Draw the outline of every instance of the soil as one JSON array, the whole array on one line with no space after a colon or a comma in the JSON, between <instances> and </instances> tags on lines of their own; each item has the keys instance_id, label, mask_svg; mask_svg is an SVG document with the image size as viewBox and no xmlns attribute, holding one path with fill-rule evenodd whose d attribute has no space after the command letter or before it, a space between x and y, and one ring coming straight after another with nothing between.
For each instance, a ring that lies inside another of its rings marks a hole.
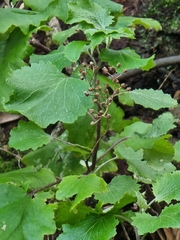
<instances>
[{"instance_id":1,"label":"soil","mask_svg":"<svg viewBox=\"0 0 180 240\"><path fill-rule=\"evenodd\" d=\"M180 54L180 26L177 25L177 29L170 26L163 22L162 19L168 17L172 22L175 10L174 9L174 5L165 10L165 6L160 6L154 12L149 10L152 3L153 4L159 4L158 0L154 1L146 0L114 0L117 2L124 5L124 14L138 17L151 17L161 22L164 27L162 31L158 32L151 30L146 30L141 27L137 27L136 32L136 39L132 40L122 39L113 41L111 47L114 49L120 49L128 46L133 49L144 58L155 54L156 58L160 58ZM165 93L169 93L173 98L174 96L179 100L177 96L179 96L180 81L175 83L167 75L171 73L178 79L180 79L180 65L175 65L164 68L164 72L160 69L155 69L130 78L126 80L126 84L133 89L141 88L141 89L145 88L162 89ZM8 144L9 134L11 129L16 126L18 121L21 116L17 116L17 118L13 120L6 116L2 121L2 115L0 115L0 172L18 168L14 156L7 151L9 151ZM128 107L124 108L126 118L131 118L135 116L140 117L144 121L151 122L162 110L158 112L149 109L145 109L138 106L132 108ZM169 238L170 231L173 234L171 229L165 231L162 229L155 233L147 235L146 240L171 239L176 239L174 238ZM47 46L47 37L43 32L39 32L35 36L40 42L53 50L55 46L51 44ZM114 240L126 240L121 224L117 229L118 233ZM127 223L126 230L131 240L135 239L134 232L131 226L130 227ZM180 130L178 125L177 127L172 133L175 140L180 137ZM36 46L35 51L36 53L40 51L45 55L46 49L44 52ZM16 155L20 153L10 150ZM180 116L180 109L176 114ZM124 164L121 168L127 168ZM176 13L179 14L179 13L176 8ZM162 13L158 15L158 11ZM73 36L76 38L80 36ZM2 161L3 158L5 162Z\"/></svg>"}]
</instances>

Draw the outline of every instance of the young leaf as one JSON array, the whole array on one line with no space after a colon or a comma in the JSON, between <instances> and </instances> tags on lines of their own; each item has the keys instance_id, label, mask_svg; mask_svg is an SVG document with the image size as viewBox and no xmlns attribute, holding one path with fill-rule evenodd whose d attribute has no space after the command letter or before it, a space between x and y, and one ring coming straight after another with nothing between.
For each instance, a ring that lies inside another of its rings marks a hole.
<instances>
[{"instance_id":1,"label":"young leaf","mask_svg":"<svg viewBox=\"0 0 180 240\"><path fill-rule=\"evenodd\" d=\"M153 122L152 126L145 136L145 138L152 138L160 136L165 134L170 130L176 127L174 123L175 122L175 118L174 117L170 112L165 112L167 113L164 113L157 118L153 120Z\"/></svg>"},{"instance_id":2,"label":"young leaf","mask_svg":"<svg viewBox=\"0 0 180 240\"><path fill-rule=\"evenodd\" d=\"M93 103L91 100L91 97L86 97L84 94L88 87L88 83L75 78L70 78L59 72L57 68L49 62L47 63L40 62L39 64L34 63L31 67L25 67L20 70L16 70L12 76L8 79L8 83L14 88L14 92L9 101L5 107L9 110L17 111L28 118L35 123L43 128L47 127L50 123L54 123L58 121L69 123L74 122L77 118L79 116L85 115L88 108L92 107Z\"/></svg>"},{"instance_id":3,"label":"young leaf","mask_svg":"<svg viewBox=\"0 0 180 240\"><path fill-rule=\"evenodd\" d=\"M140 135L145 135L151 127L151 124L142 122L140 121L136 121L138 122L133 123L130 125L125 127L123 132L121 134L122 137L131 137L135 134L133 133L138 133Z\"/></svg>"},{"instance_id":4,"label":"young leaf","mask_svg":"<svg viewBox=\"0 0 180 240\"><path fill-rule=\"evenodd\" d=\"M168 108L177 106L177 102L174 98L173 100L170 95L166 94L163 93L162 90L144 89L138 89L130 92L130 97L133 99L136 104L139 104L145 107L146 108L151 108L155 110L159 110L161 108Z\"/></svg>"},{"instance_id":5,"label":"young leaf","mask_svg":"<svg viewBox=\"0 0 180 240\"><path fill-rule=\"evenodd\" d=\"M6 240L23 239L31 240L34 239L43 239L44 235L51 234L55 232L56 228L55 223L53 219L54 217L54 213L55 205L51 204L45 204L46 199L36 196L35 198L31 199L23 189L11 184L0 184L1 193L0 214L0 239Z\"/></svg>"},{"instance_id":6,"label":"young leaf","mask_svg":"<svg viewBox=\"0 0 180 240\"><path fill-rule=\"evenodd\" d=\"M148 181L150 182L155 179L157 174L156 171L147 165L146 161L143 161L143 149L137 150L139 151L134 151L133 148L129 147L126 146L124 142L122 142L116 146L115 149L115 153L122 159L126 159L126 160L128 164L129 165L128 170L134 173L137 177L144 178Z\"/></svg>"},{"instance_id":7,"label":"young leaf","mask_svg":"<svg viewBox=\"0 0 180 240\"><path fill-rule=\"evenodd\" d=\"M72 63L69 59L65 57L65 48L64 46L60 46L58 49L53 51L46 55L40 55L32 54L30 58L30 63L39 63L41 61L46 62L44 63L50 62L54 65L55 65L58 70L61 71L62 71L63 68L71 65Z\"/></svg>"},{"instance_id":8,"label":"young leaf","mask_svg":"<svg viewBox=\"0 0 180 240\"><path fill-rule=\"evenodd\" d=\"M38 171L36 170L31 166L32 167L21 168L23 169L16 170L1 174L0 177L0 183L9 183L9 182L13 183L17 185L21 185L26 182L28 182L29 186L31 189L40 188L45 186L56 181L56 179L51 171L48 169L43 168Z\"/></svg>"},{"instance_id":9,"label":"young leaf","mask_svg":"<svg viewBox=\"0 0 180 240\"><path fill-rule=\"evenodd\" d=\"M121 175L123 176L118 176L114 177L112 181L107 185L108 191L109 192L101 193L97 193L95 194L95 198L101 201L103 201L103 204L108 204L106 203L113 204L120 201L125 194L128 194L132 196L136 196L136 191L139 191L139 187L135 180L133 179L129 176Z\"/></svg>"},{"instance_id":10,"label":"young leaf","mask_svg":"<svg viewBox=\"0 0 180 240\"><path fill-rule=\"evenodd\" d=\"M59 44L63 44L67 39L69 37L74 34L75 34L78 29L78 28L77 24L76 26L70 28L66 30L59 32L53 34L52 38L55 43L61 45Z\"/></svg>"},{"instance_id":11,"label":"young leaf","mask_svg":"<svg viewBox=\"0 0 180 240\"><path fill-rule=\"evenodd\" d=\"M139 235L143 235L146 233L152 233L161 228L170 228L168 227L176 228L180 228L180 223L179 219L180 211L180 204L175 204L177 205L171 205L169 206L164 208L159 216L151 216L151 215L144 212L142 213L136 213L136 216L131 218L133 219L132 224L133 225L138 228L138 233Z\"/></svg>"},{"instance_id":12,"label":"young leaf","mask_svg":"<svg viewBox=\"0 0 180 240\"><path fill-rule=\"evenodd\" d=\"M71 210L77 206L80 202L86 198L91 196L94 193L103 192L107 190L105 181L101 178L96 176L95 174L88 174L90 175L79 177L81 176L68 176L63 178L61 183L58 186L59 190L56 192L56 196L58 200L63 200L77 194L73 203L71 207Z\"/></svg>"},{"instance_id":13,"label":"young leaf","mask_svg":"<svg viewBox=\"0 0 180 240\"><path fill-rule=\"evenodd\" d=\"M52 137L48 134L44 132L41 128L34 123L32 122L26 122L21 120L21 121L18 122L18 127L12 129L10 133L10 135L9 146L14 148L17 149L21 150L21 151L30 149L30 148L34 150L51 141Z\"/></svg>"},{"instance_id":14,"label":"young leaf","mask_svg":"<svg viewBox=\"0 0 180 240\"><path fill-rule=\"evenodd\" d=\"M59 240L90 240L94 239L99 240L108 240L112 238L116 233L116 232L115 228L118 223L118 221L113 215L109 214L103 215L90 214L86 216L86 217L82 222L78 222L78 223L72 226L67 224L63 225L63 233L56 239Z\"/></svg>"},{"instance_id":15,"label":"young leaf","mask_svg":"<svg viewBox=\"0 0 180 240\"><path fill-rule=\"evenodd\" d=\"M103 49L100 55L101 60L104 62L108 62L109 65L114 66L117 72L117 73L121 73L125 70L131 69L140 68L144 70L148 70L151 68L155 66L155 64L153 60L154 56L151 57L146 59L142 59L135 51L130 49L131 48L124 48L126 49L119 50L107 49ZM120 67L116 67L118 66L118 63L120 63Z\"/></svg>"},{"instance_id":16,"label":"young leaf","mask_svg":"<svg viewBox=\"0 0 180 240\"><path fill-rule=\"evenodd\" d=\"M179 192L180 186L180 171L177 171L172 173L167 173L157 180L157 182L153 184L153 192L156 197L155 198L156 201L165 201L170 204L171 200L180 200L180 190Z\"/></svg>"},{"instance_id":17,"label":"young leaf","mask_svg":"<svg viewBox=\"0 0 180 240\"><path fill-rule=\"evenodd\" d=\"M144 27L148 29L150 28L154 28L156 30L161 30L162 28L159 22L153 19L149 18L139 18L127 16L122 16L118 17L118 20L115 26L112 27L115 28L115 29L121 27L121 28L123 27L124 28L128 26L142 25Z\"/></svg>"},{"instance_id":18,"label":"young leaf","mask_svg":"<svg viewBox=\"0 0 180 240\"><path fill-rule=\"evenodd\" d=\"M87 42L85 41L74 41L72 42L67 45L66 44L65 51L65 57L69 59L70 61L75 62L78 60L82 52L85 51Z\"/></svg>"},{"instance_id":19,"label":"young leaf","mask_svg":"<svg viewBox=\"0 0 180 240\"><path fill-rule=\"evenodd\" d=\"M104 8L108 8L111 13L116 16L121 16L123 12L123 5L120 4L112 1L106 0L91 0L91 2L95 2L100 5L104 7Z\"/></svg>"},{"instance_id":20,"label":"young leaf","mask_svg":"<svg viewBox=\"0 0 180 240\"><path fill-rule=\"evenodd\" d=\"M85 22L94 26L94 28L99 29L105 29L107 26L111 25L113 21L113 18L114 17L110 16L109 12L110 11L105 8L103 8L98 4L94 2L90 2L89 0L85 0L81 1L71 2L69 5L70 13L69 11L69 16L67 22L68 23L70 24L74 23Z\"/></svg>"}]
</instances>

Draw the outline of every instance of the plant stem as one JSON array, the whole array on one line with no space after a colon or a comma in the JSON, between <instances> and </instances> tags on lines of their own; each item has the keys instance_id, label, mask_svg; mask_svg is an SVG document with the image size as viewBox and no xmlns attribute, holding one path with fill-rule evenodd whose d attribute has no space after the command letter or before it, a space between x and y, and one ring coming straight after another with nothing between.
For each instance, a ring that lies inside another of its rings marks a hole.
<instances>
[{"instance_id":1,"label":"plant stem","mask_svg":"<svg viewBox=\"0 0 180 240\"><path fill-rule=\"evenodd\" d=\"M15 157L18 161L22 159L21 158L20 156L13 153L7 150L0 147L0 150L5 152Z\"/></svg>"},{"instance_id":2,"label":"plant stem","mask_svg":"<svg viewBox=\"0 0 180 240\"><path fill-rule=\"evenodd\" d=\"M121 226L123 230L125 236L127 240L131 240L129 237L129 236L123 223L121 223Z\"/></svg>"},{"instance_id":3,"label":"plant stem","mask_svg":"<svg viewBox=\"0 0 180 240\"><path fill-rule=\"evenodd\" d=\"M116 217L121 219L127 222L133 227L136 239L136 240L140 240L140 238L138 234L137 229L136 227L132 226L130 220L123 216L119 215L115 215Z\"/></svg>"},{"instance_id":4,"label":"plant stem","mask_svg":"<svg viewBox=\"0 0 180 240\"><path fill-rule=\"evenodd\" d=\"M53 186L56 185L61 182L62 179L58 178L56 181L45 186L38 189L36 189L28 193L28 194L33 195L45 189Z\"/></svg>"},{"instance_id":5,"label":"plant stem","mask_svg":"<svg viewBox=\"0 0 180 240\"><path fill-rule=\"evenodd\" d=\"M99 168L100 169L108 163L110 162L118 159L119 158L115 157L113 158L112 158L101 164L94 172L95 174L98 170L99 172ZM96 162L97 162L97 161L96 160Z\"/></svg>"},{"instance_id":6,"label":"plant stem","mask_svg":"<svg viewBox=\"0 0 180 240\"><path fill-rule=\"evenodd\" d=\"M99 145L101 137L101 120L99 120L96 125L96 144L93 150L92 155L92 161L91 170L92 172L95 168L97 161L97 154L99 147Z\"/></svg>"},{"instance_id":7,"label":"plant stem","mask_svg":"<svg viewBox=\"0 0 180 240\"><path fill-rule=\"evenodd\" d=\"M109 151L110 151L118 144L123 141L127 140L129 138L125 137L121 139L120 139L107 149L97 160L98 163Z\"/></svg>"}]
</instances>

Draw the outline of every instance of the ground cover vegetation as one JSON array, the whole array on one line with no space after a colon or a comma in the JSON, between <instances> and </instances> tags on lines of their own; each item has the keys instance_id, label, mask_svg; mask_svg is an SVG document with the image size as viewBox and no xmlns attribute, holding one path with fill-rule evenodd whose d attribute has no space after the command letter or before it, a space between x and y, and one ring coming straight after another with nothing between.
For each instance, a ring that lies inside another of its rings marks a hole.
<instances>
[{"instance_id":1,"label":"ground cover vegetation","mask_svg":"<svg viewBox=\"0 0 180 240\"><path fill-rule=\"evenodd\" d=\"M144 59L132 49L128 47L115 50L111 48L112 41L120 38L135 39L135 27L139 25L147 29L162 30L159 22L153 19L127 16L123 16L123 6L112 1L106 0L82 0L76 1L58 0L28 1L30 0L6 2L5 7L0 9L0 50L1 54L0 59L1 72L0 81L0 112L19 114L23 117L11 131L7 148L1 148L1 152L7 152L15 157L16 168L5 169L5 160L1 156L0 190L1 194L0 207L0 239L11 240L55 239L60 240L84 240L153 239L153 233L163 228L167 234L172 234L171 228L175 229L180 227L179 215L180 209L180 173L176 167L180 160L180 142L172 143L170 132L175 128L178 121L168 109L177 107L177 101L161 90L147 89L132 89L125 83L119 82L119 78L129 70L138 69L148 71L155 66L154 55ZM163 109L152 122L144 121L137 117L126 119L123 106L135 107L137 104L155 111ZM51 39L54 50L42 45L34 37L39 32L43 33ZM45 53L33 51L38 44ZM18 8L20 4L24 4L23 9ZM82 39L76 38L79 33Z\"/></svg>"}]
</instances>

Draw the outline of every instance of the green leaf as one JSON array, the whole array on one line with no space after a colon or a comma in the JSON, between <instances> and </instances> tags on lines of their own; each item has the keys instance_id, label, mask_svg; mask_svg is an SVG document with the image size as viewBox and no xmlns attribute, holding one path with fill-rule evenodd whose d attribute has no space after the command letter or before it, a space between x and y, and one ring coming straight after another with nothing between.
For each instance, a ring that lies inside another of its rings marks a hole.
<instances>
[{"instance_id":1,"label":"green leaf","mask_svg":"<svg viewBox=\"0 0 180 240\"><path fill-rule=\"evenodd\" d=\"M70 148L67 149L67 152L61 145L59 141L55 141L51 142L47 145L34 151L30 152L24 156L23 155L22 162L30 166L32 165L38 169L43 167L51 170L55 175L55 176L62 177L69 175L79 174L83 174L84 171L86 171L84 167L80 164L80 159L81 161L82 157L79 153L77 157L74 153L73 154L74 149ZM80 149L80 151L84 153L85 150Z\"/></svg>"},{"instance_id":2,"label":"green leaf","mask_svg":"<svg viewBox=\"0 0 180 240\"><path fill-rule=\"evenodd\" d=\"M121 104L122 103L124 105L130 106L134 106L134 102L130 97L130 95L128 91L124 89L121 89L120 91L120 95L119 93L118 98Z\"/></svg>"},{"instance_id":3,"label":"green leaf","mask_svg":"<svg viewBox=\"0 0 180 240\"><path fill-rule=\"evenodd\" d=\"M94 193L103 192L107 190L105 181L101 178L96 176L95 174L90 174L86 176L68 176L63 178L61 183L58 186L59 190L56 192L56 196L58 200L63 200L77 194L73 203L71 207L71 210L77 206L80 202L86 198L91 196Z\"/></svg>"},{"instance_id":4,"label":"green leaf","mask_svg":"<svg viewBox=\"0 0 180 240\"><path fill-rule=\"evenodd\" d=\"M20 70L14 71L13 75L8 79L8 83L14 88L14 92L9 101L6 105L6 109L13 111L17 111L28 118L35 123L43 128L47 127L50 124L59 121L70 123L74 122L77 118L79 116L85 115L88 108L92 107L93 103L90 97L86 97L84 94L88 87L88 83L75 78L68 77L63 74L59 72L57 68L49 62L47 63L40 62L39 64L34 63L31 67L25 67Z\"/></svg>"},{"instance_id":5,"label":"green leaf","mask_svg":"<svg viewBox=\"0 0 180 240\"><path fill-rule=\"evenodd\" d=\"M85 45L86 47L87 42L85 41L72 41L74 42L70 42L67 46L66 44L65 51L65 57L69 59L70 61L75 62L78 60L81 54L86 48Z\"/></svg>"},{"instance_id":6,"label":"green leaf","mask_svg":"<svg viewBox=\"0 0 180 240\"><path fill-rule=\"evenodd\" d=\"M70 28L66 30L56 33L54 33L52 37L53 41L57 44L63 44L67 39L69 37L74 34L75 34L78 29L78 28L77 24L76 26Z\"/></svg>"},{"instance_id":7,"label":"green leaf","mask_svg":"<svg viewBox=\"0 0 180 240\"><path fill-rule=\"evenodd\" d=\"M70 2L69 7L70 10L69 15L67 22L67 23L71 24L74 23L85 22L94 26L94 28L99 29L104 29L111 24L112 24L113 20L113 17L109 15L109 10L106 9L101 7L101 6L94 2L90 2L89 0L84 0L82 1Z\"/></svg>"},{"instance_id":8,"label":"green leaf","mask_svg":"<svg viewBox=\"0 0 180 240\"><path fill-rule=\"evenodd\" d=\"M72 152L64 152L64 155L61 157L63 157L62 162L60 174L60 178L61 177L73 175L81 175L88 170L86 168L80 164L81 159L82 161L82 156L80 154L76 154Z\"/></svg>"},{"instance_id":9,"label":"green leaf","mask_svg":"<svg viewBox=\"0 0 180 240\"><path fill-rule=\"evenodd\" d=\"M42 0L24 0L23 3L24 1L25 6L30 8L35 11L41 11L48 7L48 5L52 2L54 1L52 0L43 0L43 4L42 5Z\"/></svg>"},{"instance_id":10,"label":"green leaf","mask_svg":"<svg viewBox=\"0 0 180 240\"><path fill-rule=\"evenodd\" d=\"M123 11L123 5L120 4L112 1L106 0L91 0L91 2L95 2L100 5L104 7L104 8L108 8L114 16L115 15L122 15Z\"/></svg>"},{"instance_id":11,"label":"green leaf","mask_svg":"<svg viewBox=\"0 0 180 240\"><path fill-rule=\"evenodd\" d=\"M96 131L96 126L91 126L90 124L92 120L89 116L90 115L84 115L86 116L78 117L78 118L74 123L70 124L64 124L65 127L68 131L68 141L72 143L81 145L82 146L87 146L91 148L94 146L94 142ZM83 136L85 137L82 137Z\"/></svg>"},{"instance_id":12,"label":"green leaf","mask_svg":"<svg viewBox=\"0 0 180 240\"><path fill-rule=\"evenodd\" d=\"M94 239L99 240L108 240L115 236L116 232L115 228L118 223L118 220L112 215L108 214L104 215L99 215L91 214L86 216L86 217L82 222L78 222L78 223L72 226L67 224L63 225L63 233L56 239L59 240L90 240Z\"/></svg>"},{"instance_id":13,"label":"green leaf","mask_svg":"<svg viewBox=\"0 0 180 240\"><path fill-rule=\"evenodd\" d=\"M180 186L180 171L178 171L171 173L167 173L157 180L157 182L153 184L153 192L156 197L155 200L158 201L165 201L168 203L170 203L172 199L180 201L180 194L179 190Z\"/></svg>"},{"instance_id":14,"label":"green leaf","mask_svg":"<svg viewBox=\"0 0 180 240\"><path fill-rule=\"evenodd\" d=\"M26 122L21 120L21 121L18 122L18 127L12 129L10 133L10 135L9 146L22 151L25 150L30 149L30 148L34 150L38 148L52 140L52 137L48 134L47 134L38 126L32 122Z\"/></svg>"},{"instance_id":15,"label":"green leaf","mask_svg":"<svg viewBox=\"0 0 180 240\"><path fill-rule=\"evenodd\" d=\"M12 71L17 69L23 66L25 66L25 64L23 60L24 59L29 56L29 55L33 50L33 48L28 44L28 40L30 36L29 34L25 35L18 29L16 29L10 34L9 38L5 41L0 41L0 70L1 68L0 83L1 87L0 88L0 109L3 109L2 104L5 101L7 101L12 90L11 89L5 81L6 79Z\"/></svg>"},{"instance_id":16,"label":"green leaf","mask_svg":"<svg viewBox=\"0 0 180 240\"><path fill-rule=\"evenodd\" d=\"M95 198L101 201L103 201L103 204L108 204L106 203L114 204L117 202L121 201L121 200L125 194L128 194L132 196L136 196L136 191L139 191L139 187L135 180L133 179L129 176L121 175L123 176L118 176L114 177L112 181L107 185L108 191L109 192L101 193L97 193L95 194Z\"/></svg>"},{"instance_id":17,"label":"green leaf","mask_svg":"<svg viewBox=\"0 0 180 240\"><path fill-rule=\"evenodd\" d=\"M68 224L66 223L73 225L77 223L78 222L83 221L87 214L88 214L91 212L93 212L93 209L85 204L84 202L81 202L77 207L76 211L71 211L72 202L70 200L66 200L68 201L59 202L55 214L55 219L57 226L57 227L61 228L63 224Z\"/></svg>"},{"instance_id":18,"label":"green leaf","mask_svg":"<svg viewBox=\"0 0 180 240\"><path fill-rule=\"evenodd\" d=\"M120 28L115 30L110 27L103 29L96 30L98 29L93 28L89 28L85 30L84 31L84 32L87 36L88 40L92 41L90 45L95 45L95 42L99 42L100 45L100 39L102 42L106 40L107 37L110 38L119 39L123 37L130 38L130 39L134 39L134 30L132 29L124 28ZM81 27L83 30L83 24L80 25L82 25ZM109 41L108 45L108 47L110 43ZM112 41L110 39L108 40Z\"/></svg>"},{"instance_id":19,"label":"green leaf","mask_svg":"<svg viewBox=\"0 0 180 240\"><path fill-rule=\"evenodd\" d=\"M141 25L146 28L148 29L150 28L154 28L156 30L161 30L162 28L159 22L156 20L149 18L139 18L127 16L121 16L117 18L119 19L118 20L115 26L114 27L115 29L121 27L126 28L124 27L130 26Z\"/></svg>"},{"instance_id":20,"label":"green leaf","mask_svg":"<svg viewBox=\"0 0 180 240\"><path fill-rule=\"evenodd\" d=\"M168 108L177 106L177 102L174 98L173 100L169 94L165 94L161 91L163 90L144 89L138 89L130 92L130 96L134 101L137 104L139 104L145 107L146 108L151 108L155 110L159 110L161 108Z\"/></svg>"},{"instance_id":21,"label":"green leaf","mask_svg":"<svg viewBox=\"0 0 180 240\"><path fill-rule=\"evenodd\" d=\"M112 102L108 109L108 114L112 115L111 116L110 120L109 118L109 123L107 124L110 124L110 130L113 130L120 133L121 132L123 127L122 124L123 119L124 115L124 114L123 110L119 107L116 106L118 105L114 103L116 102Z\"/></svg>"},{"instance_id":22,"label":"green leaf","mask_svg":"<svg viewBox=\"0 0 180 240\"><path fill-rule=\"evenodd\" d=\"M155 139L152 149L149 148L148 150L147 147L144 151L144 160L146 160L148 165L149 166L155 170L158 171L159 174L163 175L168 172L171 172L175 170L175 166L171 163L174 153L174 151L173 147L169 141L167 139L166 141L166 136L162 136L164 137L156 138L150 138L151 140Z\"/></svg>"},{"instance_id":23,"label":"green leaf","mask_svg":"<svg viewBox=\"0 0 180 240\"><path fill-rule=\"evenodd\" d=\"M153 67L155 66L155 64L153 60L154 56L151 57L146 59L140 58L140 57L135 51L130 49L131 48L126 48L121 50L103 49L100 55L101 60L104 62L108 62L109 65L114 66L117 72L117 73L121 73L125 70L140 68L144 70L148 70ZM120 63L120 67L116 66Z\"/></svg>"},{"instance_id":24,"label":"green leaf","mask_svg":"<svg viewBox=\"0 0 180 240\"><path fill-rule=\"evenodd\" d=\"M69 66L73 63L69 60L69 59L65 57L65 48L64 46L60 46L58 49L53 51L46 55L40 55L32 54L30 58L30 63L39 63L41 61L46 62L44 63L50 62L54 65L55 65L57 69L61 71L64 67Z\"/></svg>"},{"instance_id":25,"label":"green leaf","mask_svg":"<svg viewBox=\"0 0 180 240\"><path fill-rule=\"evenodd\" d=\"M46 21L48 17L44 14L39 14L36 12L14 8L0 8L0 17L1 21L0 30L0 39L4 39L4 36L3 36L7 31L7 33L5 36L11 32L16 27L20 28L24 35L27 35L29 31L30 25L35 27L39 26L41 22Z\"/></svg>"},{"instance_id":26,"label":"green leaf","mask_svg":"<svg viewBox=\"0 0 180 240\"><path fill-rule=\"evenodd\" d=\"M122 131L121 136L126 137L130 137L134 135L134 133L136 133L142 135L146 134L151 127L151 124L138 121L134 123L133 123L130 125L125 127L123 133Z\"/></svg>"},{"instance_id":27,"label":"green leaf","mask_svg":"<svg viewBox=\"0 0 180 240\"><path fill-rule=\"evenodd\" d=\"M147 165L146 161L143 161L143 150L141 149L137 151L134 151L133 148L129 147L126 146L124 142L122 142L116 146L115 149L115 154L122 159L126 159L127 162L129 166L128 169L129 171L133 172L136 177L140 178L144 178L144 182L146 178L146 181L150 182L155 179L157 174L156 171Z\"/></svg>"},{"instance_id":28,"label":"green leaf","mask_svg":"<svg viewBox=\"0 0 180 240\"><path fill-rule=\"evenodd\" d=\"M136 213L136 216L131 218L133 219L132 224L133 225L137 228L138 228L138 233L139 235L143 235L146 233L152 233L161 228L170 228L168 227L175 228L180 228L180 223L179 219L180 211L180 204L175 204L177 205L171 205L167 207L164 208L159 216L151 216L150 214L144 213Z\"/></svg>"},{"instance_id":29,"label":"green leaf","mask_svg":"<svg viewBox=\"0 0 180 240\"><path fill-rule=\"evenodd\" d=\"M43 168L38 171L31 166L32 167L27 167L22 169L16 170L1 174L0 177L0 183L14 183L18 185L22 185L23 183L27 182L29 183L29 187L33 189L38 188L44 187L45 186L56 181L56 180L52 172L48 169Z\"/></svg>"},{"instance_id":30,"label":"green leaf","mask_svg":"<svg viewBox=\"0 0 180 240\"><path fill-rule=\"evenodd\" d=\"M175 146L173 146L175 151L173 159L179 162L180 162L180 141L178 141L173 145Z\"/></svg>"},{"instance_id":31,"label":"green leaf","mask_svg":"<svg viewBox=\"0 0 180 240\"><path fill-rule=\"evenodd\" d=\"M152 126L145 136L146 138L150 137L152 138L164 135L165 134L170 130L176 127L174 123L175 122L175 118L174 117L170 112L167 112L162 114L157 118L155 120L154 118Z\"/></svg>"},{"instance_id":32,"label":"green leaf","mask_svg":"<svg viewBox=\"0 0 180 240\"><path fill-rule=\"evenodd\" d=\"M60 174L61 168L60 169L61 159L61 148L58 141L53 141L51 142L45 146L34 151L32 151L23 156L22 161L25 164L29 166L33 166L32 165L38 169L44 167L49 169L57 176L61 175Z\"/></svg>"},{"instance_id":33,"label":"green leaf","mask_svg":"<svg viewBox=\"0 0 180 240\"><path fill-rule=\"evenodd\" d=\"M45 199L40 196L36 195L36 197L31 200L31 196L26 194L24 190L14 185L8 184L0 184L1 193L0 214L0 239L6 240L25 239L29 240L36 239L43 239L44 235L48 235L54 233L56 229L55 223L53 219L54 217L54 213L55 205L51 204L45 204L46 199Z\"/></svg>"}]
</instances>

